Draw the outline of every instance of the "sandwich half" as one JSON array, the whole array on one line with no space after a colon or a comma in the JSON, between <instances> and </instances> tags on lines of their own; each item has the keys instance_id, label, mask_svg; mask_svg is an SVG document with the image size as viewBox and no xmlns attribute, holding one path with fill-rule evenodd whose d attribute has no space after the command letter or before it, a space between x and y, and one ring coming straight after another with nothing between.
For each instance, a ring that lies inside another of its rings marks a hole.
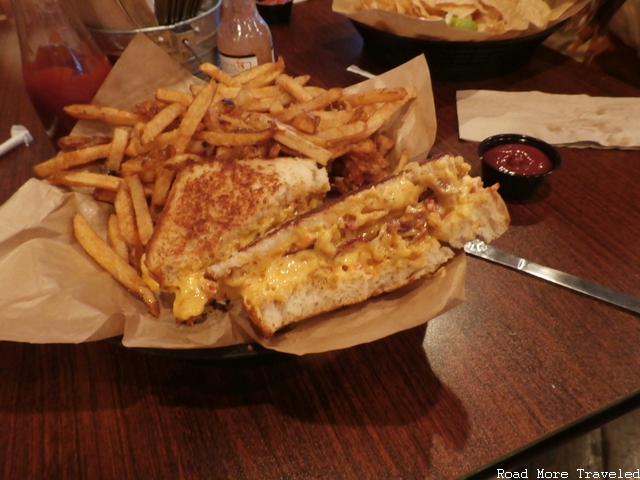
<instances>
[{"instance_id":1,"label":"sandwich half","mask_svg":"<svg viewBox=\"0 0 640 480\"><path fill-rule=\"evenodd\" d=\"M502 234L510 224L508 211L496 187L483 188L481 179L468 176L470 166L460 157L446 156L426 163L410 163L401 171L381 181L358 190L292 219L223 260L212 264L207 273L217 281L217 299L239 299L256 328L264 337L269 337L282 328L318 314L363 301L373 296L394 290L432 274L455 255L455 251L472 239L479 238L490 241Z\"/></svg>"},{"instance_id":2,"label":"sandwich half","mask_svg":"<svg viewBox=\"0 0 640 480\"><path fill-rule=\"evenodd\" d=\"M320 204L330 188L327 172L311 160L296 158L279 158L270 160L257 159L234 161L214 161L193 163L178 172L168 199L146 248L143 263L143 275L158 291L174 293L173 312L177 320L189 322L200 316L216 290L216 283L205 277L206 267L224 260L237 251L289 219Z\"/></svg>"}]
</instances>

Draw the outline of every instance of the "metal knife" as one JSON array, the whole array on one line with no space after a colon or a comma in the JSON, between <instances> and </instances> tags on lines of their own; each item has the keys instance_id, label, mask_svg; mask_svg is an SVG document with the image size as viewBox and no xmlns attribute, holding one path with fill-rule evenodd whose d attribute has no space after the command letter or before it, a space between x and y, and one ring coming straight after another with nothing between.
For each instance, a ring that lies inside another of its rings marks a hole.
<instances>
[{"instance_id":1,"label":"metal knife","mask_svg":"<svg viewBox=\"0 0 640 480\"><path fill-rule=\"evenodd\" d=\"M547 267L540 265L510 254L485 243L481 240L475 240L465 244L464 249L466 253L521 271L601 300L607 302L636 313L640 313L640 298L631 296L596 283Z\"/></svg>"}]
</instances>

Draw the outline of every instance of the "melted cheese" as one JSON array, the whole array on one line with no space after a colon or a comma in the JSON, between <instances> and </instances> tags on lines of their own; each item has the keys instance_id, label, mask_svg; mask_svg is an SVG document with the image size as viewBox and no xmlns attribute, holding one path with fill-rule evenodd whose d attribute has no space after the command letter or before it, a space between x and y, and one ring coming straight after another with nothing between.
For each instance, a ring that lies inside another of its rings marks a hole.
<instances>
[{"instance_id":1,"label":"melted cheese","mask_svg":"<svg viewBox=\"0 0 640 480\"><path fill-rule=\"evenodd\" d=\"M303 222L295 227L294 236L286 247L293 245L302 250L293 253L275 252L271 258L260 258L258 265L249 264L236 270L232 276L224 279L225 295L233 297L251 298L253 303L259 304L272 301L284 301L294 290L318 278L328 288L335 288L339 282L350 276L370 277L376 275L390 261L397 264L410 259L416 259L426 250L424 243L432 240L426 236L423 242L411 242L411 238L404 239L400 234L388 230L387 224L402 217L407 211L411 215L423 215L426 209L421 203L415 206L423 189L405 179L382 188L366 190L361 193L356 201L344 202L337 205L338 215L342 222L326 223L307 225Z\"/></svg>"},{"instance_id":2,"label":"melted cheese","mask_svg":"<svg viewBox=\"0 0 640 480\"><path fill-rule=\"evenodd\" d=\"M154 279L150 277L145 261L145 255L143 254L141 258L140 266L141 268L141 275L143 280L148 286L152 291L156 292L160 290L160 285Z\"/></svg>"},{"instance_id":3,"label":"melted cheese","mask_svg":"<svg viewBox=\"0 0 640 480\"><path fill-rule=\"evenodd\" d=\"M215 292L215 283L205 278L203 272L196 272L189 275L181 276L177 285L173 307L174 316L179 320L185 321L198 316L202 314L206 305L210 300Z\"/></svg>"},{"instance_id":4,"label":"melted cheese","mask_svg":"<svg viewBox=\"0 0 640 480\"><path fill-rule=\"evenodd\" d=\"M204 272L194 272L179 276L174 293L175 295L173 306L173 313L177 320L186 321L202 314L206 305L211 299L216 290L216 286L214 282L205 278ZM141 263L141 273L144 281L152 291L156 292L160 291L160 285L150 276L146 266L143 255Z\"/></svg>"},{"instance_id":5,"label":"melted cheese","mask_svg":"<svg viewBox=\"0 0 640 480\"><path fill-rule=\"evenodd\" d=\"M187 321L202 314L208 302L216 298L217 284L205 277L204 268L184 272L178 275L171 286L175 296L173 307L174 316L181 321ZM279 210L270 215L265 215L254 222L243 227L244 235L239 235L231 249L238 249L248 244L275 226L278 225L302 211L306 211L321 203L321 195L311 195L305 202L284 206ZM148 285L155 284L155 289L158 290L158 284L146 274L146 280Z\"/></svg>"},{"instance_id":6,"label":"melted cheese","mask_svg":"<svg viewBox=\"0 0 640 480\"><path fill-rule=\"evenodd\" d=\"M317 217L308 217L282 233L279 244L245 252L227 266L221 265L216 273L220 278L221 294L227 298L241 298L255 306L271 302L285 302L294 291L312 284L331 289L344 282L356 278L369 279L374 278L388 268L437 268L439 259L454 253L446 246L447 252L431 260L434 250L442 249L441 241L449 243L453 238L468 241L477 233L473 211L485 201L484 194L477 194L483 187L466 175L469 170L459 157L454 162L434 161L430 170L409 165L407 178L398 178L391 182L356 193L347 200L331 206ZM421 195L435 194L421 201Z\"/></svg>"},{"instance_id":7,"label":"melted cheese","mask_svg":"<svg viewBox=\"0 0 640 480\"><path fill-rule=\"evenodd\" d=\"M350 277L357 276L362 278L379 276L380 269L389 265L400 266L405 262L418 260L430 251L429 245L439 246L437 240L427 236L418 242L411 242L396 234L390 234L384 229L374 241L357 241L333 257L317 249L306 250L279 258L269 259L266 270L262 273L249 269L225 283L228 286L232 286L241 297L251 299L252 303L257 304L274 301L283 302L297 289L319 278L327 289L336 288L338 283Z\"/></svg>"}]
</instances>

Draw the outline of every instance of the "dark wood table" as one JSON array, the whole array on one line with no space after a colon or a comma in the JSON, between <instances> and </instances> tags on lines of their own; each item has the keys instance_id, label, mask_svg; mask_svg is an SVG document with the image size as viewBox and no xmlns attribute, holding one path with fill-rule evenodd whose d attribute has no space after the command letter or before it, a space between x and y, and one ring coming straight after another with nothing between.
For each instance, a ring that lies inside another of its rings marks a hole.
<instances>
[{"instance_id":1,"label":"dark wood table","mask_svg":"<svg viewBox=\"0 0 640 480\"><path fill-rule=\"evenodd\" d=\"M640 319L634 314L534 278L473 258L468 260L467 302L425 325L373 343L341 351L301 357L269 356L246 362L193 360L130 350L109 341L78 345L33 345L0 341L0 478L111 479L173 478L190 479L451 478L495 473L498 461L507 466L525 454L593 427L635 406L640 392ZM495 245L519 255L635 295L640 295L640 153L632 151L560 148L564 164L535 199L510 206L513 226ZM455 100L456 89L479 88L638 97L640 89L541 47L526 68L500 78L474 82L433 82L439 127L432 153L464 154L478 175L477 145L458 139ZM348 21L331 11L329 0L312 0L295 5L291 24L272 27L276 53L284 55L290 74L308 73L321 86L346 86L361 80L344 69L352 63L376 72L382 69L362 53L362 40ZM11 22L1 22L0 33L0 135L7 138L11 124L24 124L36 138L31 148L21 147L0 159L0 201L5 202L31 175L29 167L55 153L36 117L23 88L15 34Z\"/></svg>"}]
</instances>

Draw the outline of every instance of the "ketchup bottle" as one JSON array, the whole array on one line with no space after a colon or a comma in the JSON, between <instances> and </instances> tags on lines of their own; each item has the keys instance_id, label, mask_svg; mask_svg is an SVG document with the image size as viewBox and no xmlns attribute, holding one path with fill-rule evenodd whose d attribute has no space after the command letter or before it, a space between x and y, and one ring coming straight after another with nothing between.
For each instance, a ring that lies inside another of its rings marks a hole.
<instances>
[{"instance_id":1,"label":"ketchup bottle","mask_svg":"<svg viewBox=\"0 0 640 480\"><path fill-rule=\"evenodd\" d=\"M65 0L11 0L20 43L23 75L25 86L31 100L49 137L54 141L61 137L69 134L76 121L63 112L63 106L79 103L90 103L100 86L111 70L111 63L94 41L84 25L74 12L65 7Z\"/></svg>"}]
</instances>

